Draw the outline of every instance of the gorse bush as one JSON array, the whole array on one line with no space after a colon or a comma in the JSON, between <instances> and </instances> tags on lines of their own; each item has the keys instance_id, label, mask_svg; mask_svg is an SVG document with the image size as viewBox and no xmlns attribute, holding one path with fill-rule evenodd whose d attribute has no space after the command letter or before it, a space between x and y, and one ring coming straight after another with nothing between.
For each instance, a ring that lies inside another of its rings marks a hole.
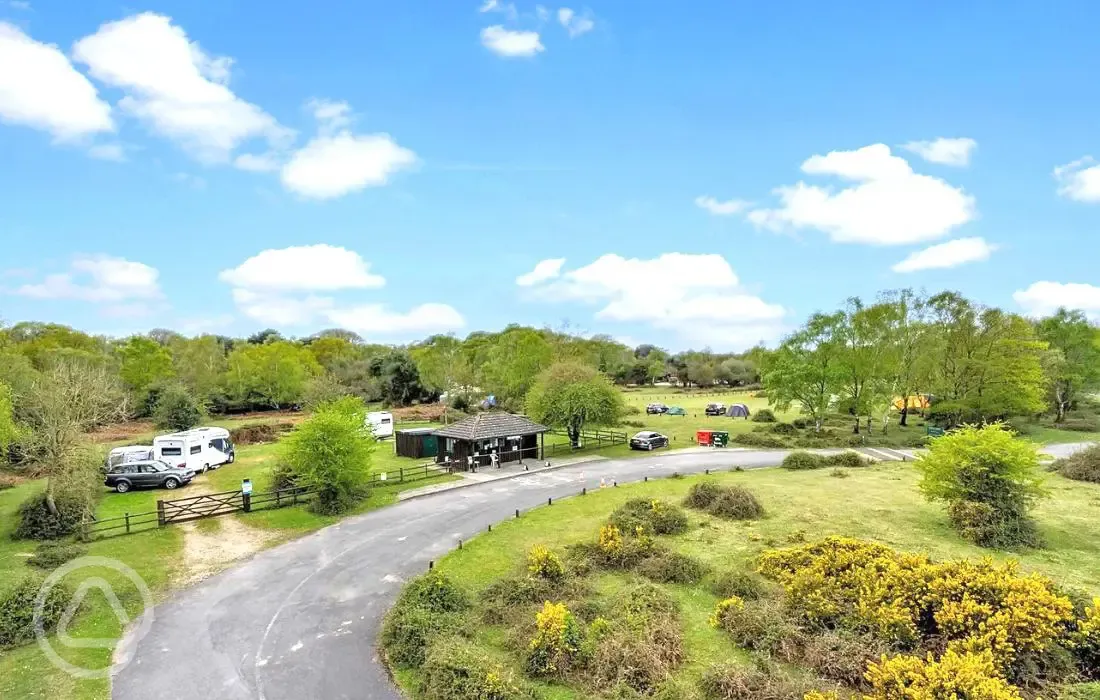
<instances>
[{"instance_id":1,"label":"gorse bush","mask_svg":"<svg viewBox=\"0 0 1100 700\"><path fill-rule=\"evenodd\" d=\"M651 584L642 584L621 590L612 602L610 614L613 621L595 645L589 673L596 688L607 691L617 688L620 695L625 689L648 697L668 680L673 670L682 663L684 654L677 604L665 591Z\"/></svg>"},{"instance_id":2,"label":"gorse bush","mask_svg":"<svg viewBox=\"0 0 1100 700\"><path fill-rule=\"evenodd\" d=\"M609 522L623 532L635 532L640 528L649 533L660 535L680 534L688 528L688 518L682 509L675 505L655 499L632 499L621 506L610 515Z\"/></svg>"},{"instance_id":3,"label":"gorse bush","mask_svg":"<svg viewBox=\"0 0 1100 700\"><path fill-rule=\"evenodd\" d=\"M755 600L765 596L768 592L769 585L767 581L755 573L738 570L728 570L720 573L709 582L709 590L720 598L738 597L748 601Z\"/></svg>"},{"instance_id":4,"label":"gorse bush","mask_svg":"<svg viewBox=\"0 0 1100 700\"><path fill-rule=\"evenodd\" d=\"M777 422L770 426L770 432L780 435L792 435L798 431L793 424L781 422Z\"/></svg>"},{"instance_id":5,"label":"gorse bush","mask_svg":"<svg viewBox=\"0 0 1100 700\"><path fill-rule=\"evenodd\" d=\"M540 612L536 613L536 633L529 643L526 664L527 672L535 676L546 677L563 675L582 663L582 645L584 641L584 634L582 626L563 603L552 603L547 601Z\"/></svg>"},{"instance_id":6,"label":"gorse bush","mask_svg":"<svg viewBox=\"0 0 1100 700\"><path fill-rule=\"evenodd\" d=\"M34 640L35 635L35 603L43 582L38 576L28 575L18 580L14 585L0 592L0 649L15 646ZM71 599L70 592L65 586L59 584L52 587L46 597L42 609L41 621L45 631L50 631L56 626Z\"/></svg>"},{"instance_id":7,"label":"gorse bush","mask_svg":"<svg viewBox=\"0 0 1100 700\"><path fill-rule=\"evenodd\" d=\"M421 669L422 673L420 692L424 700L534 700L535 696L504 667L485 651L469 640L454 638L444 638L433 644Z\"/></svg>"},{"instance_id":8,"label":"gorse bush","mask_svg":"<svg viewBox=\"0 0 1100 700\"><path fill-rule=\"evenodd\" d=\"M692 486L684 502L687 506L703 510L714 516L731 520L749 520L763 517L764 509L751 491L741 486L735 485L724 486L709 482L702 482Z\"/></svg>"},{"instance_id":9,"label":"gorse bush","mask_svg":"<svg viewBox=\"0 0 1100 700\"><path fill-rule=\"evenodd\" d=\"M731 439L733 443L750 447L771 448L781 448L786 447L786 443L778 437L771 435L754 432L748 433L741 433L734 435Z\"/></svg>"},{"instance_id":10,"label":"gorse bush","mask_svg":"<svg viewBox=\"0 0 1100 700\"><path fill-rule=\"evenodd\" d=\"M794 451L787 455L781 464L782 468L790 470L810 470L823 468L825 466L824 461L819 455L803 451Z\"/></svg>"},{"instance_id":11,"label":"gorse bush","mask_svg":"<svg viewBox=\"0 0 1100 700\"><path fill-rule=\"evenodd\" d=\"M704 578L707 572L706 566L695 558L676 552L662 552L642 561L638 566L637 570L642 576L659 583L671 583L690 584L697 583Z\"/></svg>"},{"instance_id":12,"label":"gorse bush","mask_svg":"<svg viewBox=\"0 0 1100 700\"><path fill-rule=\"evenodd\" d=\"M1051 468L1066 478L1085 482L1100 483L1100 445L1094 445L1070 456L1056 461Z\"/></svg>"},{"instance_id":13,"label":"gorse bush","mask_svg":"<svg viewBox=\"0 0 1100 700\"><path fill-rule=\"evenodd\" d=\"M429 647L436 640L446 635L458 633L462 628L462 613L468 608L469 602L464 594L445 576L436 572L431 572L412 581L404 590L398 601L387 617L383 627L381 641L387 655L392 662L401 666L418 667L425 662Z\"/></svg>"},{"instance_id":14,"label":"gorse bush","mask_svg":"<svg viewBox=\"0 0 1100 700\"><path fill-rule=\"evenodd\" d=\"M763 408L753 412L751 419L753 422L768 423L773 423L777 420L773 411L767 408Z\"/></svg>"},{"instance_id":15,"label":"gorse bush","mask_svg":"<svg viewBox=\"0 0 1100 700\"><path fill-rule=\"evenodd\" d=\"M705 671L699 682L699 687L706 700L801 700L807 693L812 692L813 686L809 681L793 676L769 666L753 668L729 664L712 665Z\"/></svg>"},{"instance_id":16,"label":"gorse bush","mask_svg":"<svg viewBox=\"0 0 1100 700\"><path fill-rule=\"evenodd\" d=\"M553 552L543 545L536 545L528 552L527 561L528 569L533 575L544 579L559 580L565 576L565 569L559 557Z\"/></svg>"},{"instance_id":17,"label":"gorse bush","mask_svg":"<svg viewBox=\"0 0 1100 700\"><path fill-rule=\"evenodd\" d=\"M34 495L19 506L19 522L12 536L17 539L51 540L68 536L77 532L81 523L90 510L90 505L81 495L61 492L54 495L54 503L57 510L56 514L50 511L45 493Z\"/></svg>"},{"instance_id":18,"label":"gorse bush","mask_svg":"<svg viewBox=\"0 0 1100 700\"><path fill-rule=\"evenodd\" d=\"M422 607L435 612L461 612L467 609L470 604L468 599L464 592L445 575L435 571L432 571L415 579L404 589L401 600L418 607Z\"/></svg>"},{"instance_id":19,"label":"gorse bush","mask_svg":"<svg viewBox=\"0 0 1100 700\"><path fill-rule=\"evenodd\" d=\"M717 483L710 481L702 481L692 485L684 501L684 505L688 507L703 510L709 507L718 497L721 493L724 487Z\"/></svg>"},{"instance_id":20,"label":"gorse bush","mask_svg":"<svg viewBox=\"0 0 1100 700\"><path fill-rule=\"evenodd\" d=\"M87 549L79 544L56 543L47 542L38 545L33 556L27 559L27 564L45 570L50 571L73 559L83 556Z\"/></svg>"},{"instance_id":21,"label":"gorse bush","mask_svg":"<svg viewBox=\"0 0 1100 700\"><path fill-rule=\"evenodd\" d=\"M1037 531L1030 519L1029 512L1035 501L1046 494L1041 486L1038 449L1033 443L1017 439L997 423L983 427L965 426L933 441L927 454L915 463L922 476L920 487L928 500L946 502L949 506L962 502L983 504L989 508L957 507L956 525L966 527L962 533L981 546L1005 548L1040 545Z\"/></svg>"},{"instance_id":22,"label":"gorse bush","mask_svg":"<svg viewBox=\"0 0 1100 700\"><path fill-rule=\"evenodd\" d=\"M949 649L938 660L930 655L925 659L911 656L896 656L870 665L865 676L872 689L868 700L910 700L914 698L964 698L968 700L1021 700L1020 692L999 675L991 653L987 651L979 654L961 653Z\"/></svg>"}]
</instances>

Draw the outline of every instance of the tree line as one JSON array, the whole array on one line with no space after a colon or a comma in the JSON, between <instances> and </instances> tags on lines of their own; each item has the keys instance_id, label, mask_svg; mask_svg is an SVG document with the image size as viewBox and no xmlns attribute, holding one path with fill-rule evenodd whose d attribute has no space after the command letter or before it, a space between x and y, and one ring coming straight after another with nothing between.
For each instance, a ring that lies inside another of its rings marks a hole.
<instances>
[{"instance_id":1,"label":"tree line","mask_svg":"<svg viewBox=\"0 0 1100 700\"><path fill-rule=\"evenodd\" d=\"M905 426L911 406L927 412L940 424L951 426L1051 413L1059 423L1086 394L1100 387L1100 331L1081 312L1061 309L1049 317L1033 320L992 307L982 306L952 291L929 296L909 290L884 292L873 304L854 298L832 313L815 313L773 351L759 353L769 400L783 410L795 405L820 428L825 415L833 410L852 416L856 434L864 418L869 429L876 419L886 428L896 401L901 406L900 423Z\"/></svg>"}]
</instances>

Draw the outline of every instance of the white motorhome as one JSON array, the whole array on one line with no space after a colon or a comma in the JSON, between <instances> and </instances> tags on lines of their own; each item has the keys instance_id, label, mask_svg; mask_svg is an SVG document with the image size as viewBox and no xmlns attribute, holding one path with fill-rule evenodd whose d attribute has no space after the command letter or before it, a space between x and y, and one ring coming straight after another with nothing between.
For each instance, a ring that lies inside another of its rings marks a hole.
<instances>
[{"instance_id":1,"label":"white motorhome","mask_svg":"<svg viewBox=\"0 0 1100 700\"><path fill-rule=\"evenodd\" d=\"M368 412L365 423L371 430L373 436L377 439L382 439L393 436L394 432L394 422L392 414L388 412Z\"/></svg>"},{"instance_id":2,"label":"white motorhome","mask_svg":"<svg viewBox=\"0 0 1100 700\"><path fill-rule=\"evenodd\" d=\"M132 445L130 446L124 446L111 449L106 458L106 466L107 472L119 465L131 462L153 460L154 446L146 446Z\"/></svg>"},{"instance_id":3,"label":"white motorhome","mask_svg":"<svg viewBox=\"0 0 1100 700\"><path fill-rule=\"evenodd\" d=\"M210 427L202 427L186 431L158 436L153 441L153 458L161 460L171 465L189 468L198 474L226 463L233 463L235 459L235 450L228 431L222 428Z\"/></svg>"}]
</instances>

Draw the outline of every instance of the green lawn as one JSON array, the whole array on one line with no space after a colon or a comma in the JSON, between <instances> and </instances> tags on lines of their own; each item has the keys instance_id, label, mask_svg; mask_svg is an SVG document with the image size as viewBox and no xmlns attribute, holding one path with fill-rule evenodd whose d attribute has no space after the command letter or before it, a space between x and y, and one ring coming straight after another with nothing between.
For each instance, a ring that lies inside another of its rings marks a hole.
<instances>
[{"instance_id":1,"label":"green lawn","mask_svg":"<svg viewBox=\"0 0 1100 700\"><path fill-rule=\"evenodd\" d=\"M1052 496L1037 508L1036 515L1048 548L1012 555L980 549L960 539L949 526L942 508L925 502L917 491L917 474L911 464L885 463L864 469L848 470L849 478L832 477L830 470L795 472L773 469L726 473L705 478L748 486L767 508L766 518L752 522L729 522L691 511L692 528L682 536L661 538L668 546L706 562L713 570L751 566L752 560L762 551L796 541L836 534L877 541L901 550L927 553L936 559L989 556L1018 559L1025 570L1042 572L1060 583L1093 594L1100 594L1100 485L1068 481L1054 474L1045 477ZM679 478L622 486L564 500L501 523L443 558L436 567L473 595L496 579L521 572L526 552L536 544L545 544L558 551L573 542L592 540L612 510L632 497L658 498L678 502L698 478ZM693 681L706 666L718 660L746 658L724 635L710 628L705 621L718 600L703 587L667 585L681 605L688 662L680 672L683 680ZM502 629L484 628L477 633L478 640L495 646L501 653L512 653ZM604 574L595 578L597 593L616 589L632 580L633 574ZM402 671L397 678L407 691L416 687L416 672ZM552 698L580 698L573 691L558 687Z\"/></svg>"},{"instance_id":2,"label":"green lawn","mask_svg":"<svg viewBox=\"0 0 1100 700\"><path fill-rule=\"evenodd\" d=\"M243 478L251 478L257 492L270 488L270 472L279 454L277 444L240 446L236 462L195 478L194 485L174 491L144 490L120 494L106 491L96 514L101 519L156 510L157 499L180 498L203 491L225 491L238 489ZM0 652L0 698L31 698L105 700L110 696L107 682L102 680L77 680L55 668L35 644ZM183 531L175 526L159 529L149 526L150 530L130 535L98 540L89 544L87 554L114 558L133 568L146 582L158 601L179 585ZM0 492L0 588L32 570L25 562L36 543L11 540L18 505L45 486L40 480ZM339 521L337 517L316 515L301 506L231 516L252 527L276 532L267 545L271 546ZM76 637L120 638L122 630L104 597L90 594L69 633ZM96 570L76 572L69 583L74 586L89 575L103 576L111 585L130 615L135 615L141 610L141 597L136 588L114 570ZM446 476L406 483L393 483L372 489L370 496L358 505L353 513L361 513L395 503L399 492L459 477ZM87 668L103 668L110 664L110 650L75 650L55 646L65 659ZM423 462L394 456L392 440L380 443L373 462L374 471L392 471L401 466L413 466ZM218 527L212 520L202 522L202 529Z\"/></svg>"}]
</instances>

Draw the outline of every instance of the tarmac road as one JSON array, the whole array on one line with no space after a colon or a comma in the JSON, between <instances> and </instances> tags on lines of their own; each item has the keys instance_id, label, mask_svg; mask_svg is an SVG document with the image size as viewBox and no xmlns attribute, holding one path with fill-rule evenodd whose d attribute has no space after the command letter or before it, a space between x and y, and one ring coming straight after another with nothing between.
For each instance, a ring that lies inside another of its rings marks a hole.
<instances>
[{"instance_id":1,"label":"tarmac road","mask_svg":"<svg viewBox=\"0 0 1100 700\"><path fill-rule=\"evenodd\" d=\"M181 592L155 609L155 622L144 640L123 639L115 659L131 659L113 679L112 697L116 700L178 699L183 700L337 700L397 700L401 698L376 653L376 640L384 616L407 579L425 571L429 563L493 524L552 499L577 495L583 487L598 488L601 478L623 482L739 466L746 469L778 465L786 451L731 451L660 453L637 459L591 462L415 499L349 519L305 537L261 553L245 563Z\"/></svg>"}]
</instances>

